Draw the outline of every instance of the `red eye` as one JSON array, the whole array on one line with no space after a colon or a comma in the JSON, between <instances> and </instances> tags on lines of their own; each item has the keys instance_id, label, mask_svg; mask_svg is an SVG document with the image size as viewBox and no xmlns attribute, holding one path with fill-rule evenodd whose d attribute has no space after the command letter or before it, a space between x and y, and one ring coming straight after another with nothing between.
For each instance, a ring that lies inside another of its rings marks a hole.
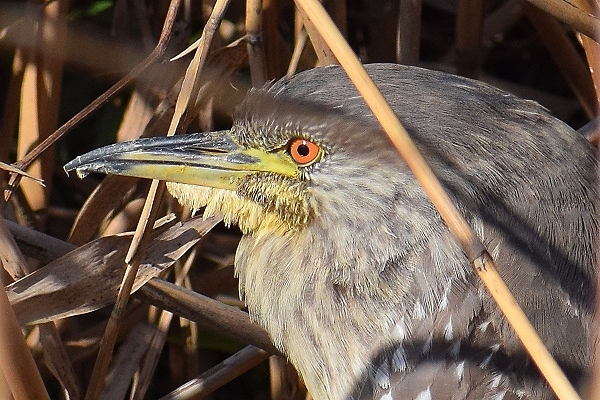
<instances>
[{"instance_id":1,"label":"red eye","mask_svg":"<svg viewBox=\"0 0 600 400\"><path fill-rule=\"evenodd\" d=\"M318 157L321 152L320 147L314 143L305 139L297 138L290 141L288 150L291 157L296 163L302 166L307 165L315 161Z\"/></svg>"}]
</instances>

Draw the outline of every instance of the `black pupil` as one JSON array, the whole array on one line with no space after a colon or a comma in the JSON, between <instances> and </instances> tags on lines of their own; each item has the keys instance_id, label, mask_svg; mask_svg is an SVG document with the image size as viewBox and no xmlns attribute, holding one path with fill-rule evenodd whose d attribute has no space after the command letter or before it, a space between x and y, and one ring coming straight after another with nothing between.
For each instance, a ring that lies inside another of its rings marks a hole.
<instances>
[{"instance_id":1,"label":"black pupil","mask_svg":"<svg viewBox=\"0 0 600 400\"><path fill-rule=\"evenodd\" d=\"M302 144L298 146L297 151L300 156L305 157L309 155L310 151L309 147L305 144Z\"/></svg>"}]
</instances>

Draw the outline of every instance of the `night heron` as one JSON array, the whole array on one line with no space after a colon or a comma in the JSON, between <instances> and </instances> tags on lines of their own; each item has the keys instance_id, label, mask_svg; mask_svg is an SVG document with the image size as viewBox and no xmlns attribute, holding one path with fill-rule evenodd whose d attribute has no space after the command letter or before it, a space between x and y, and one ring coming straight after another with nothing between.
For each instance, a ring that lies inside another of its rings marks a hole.
<instances>
[{"instance_id":1,"label":"night heron","mask_svg":"<svg viewBox=\"0 0 600 400\"><path fill-rule=\"evenodd\" d=\"M80 173L99 172L169 180L168 190L183 203L197 209L206 206L205 215L221 213L226 223L239 225L244 234L234 259L242 296L253 319L268 330L275 345L291 359L315 399L545 399L553 396L473 270L467 258L341 68L335 66L310 70L250 92L235 114L231 130L134 141L112 145L77 158L65 166ZM497 262L499 270L547 346L575 384L580 384L592 360L594 336L592 322L595 294L595 270L598 227L596 213L596 163L593 149L585 139L534 102L522 100L481 82L419 68L376 63L366 68L435 172Z\"/></svg>"}]
</instances>

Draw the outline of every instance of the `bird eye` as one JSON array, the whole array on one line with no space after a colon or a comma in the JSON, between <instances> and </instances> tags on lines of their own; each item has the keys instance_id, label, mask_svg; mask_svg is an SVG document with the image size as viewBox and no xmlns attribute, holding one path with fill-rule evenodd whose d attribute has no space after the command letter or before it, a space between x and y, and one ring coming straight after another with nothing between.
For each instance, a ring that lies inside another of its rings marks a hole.
<instances>
[{"instance_id":1,"label":"bird eye","mask_svg":"<svg viewBox=\"0 0 600 400\"><path fill-rule=\"evenodd\" d=\"M296 138L291 140L289 144L288 151L291 157L295 162L301 166L306 166L316 161L321 153L320 147L316 144L308 140L300 138Z\"/></svg>"}]
</instances>

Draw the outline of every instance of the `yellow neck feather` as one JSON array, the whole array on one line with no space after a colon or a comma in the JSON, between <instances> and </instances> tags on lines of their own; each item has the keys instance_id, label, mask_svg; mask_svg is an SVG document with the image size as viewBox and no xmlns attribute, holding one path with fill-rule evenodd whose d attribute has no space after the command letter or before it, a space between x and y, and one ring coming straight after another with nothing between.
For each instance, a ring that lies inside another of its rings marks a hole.
<instances>
[{"instance_id":1,"label":"yellow neck feather","mask_svg":"<svg viewBox=\"0 0 600 400\"><path fill-rule=\"evenodd\" d=\"M170 193L183 205L196 209L206 206L204 216L208 217L219 214L223 216L224 223L228 226L236 224L244 234L252 233L263 230L283 233L305 224L309 216L304 206L289 207L294 203L305 203L299 198L287 199L287 202L274 198L274 207L262 205L249 198L240 196L236 191L180 183L168 182L167 187ZM283 211L282 206L286 207ZM272 195L277 196L274 192Z\"/></svg>"}]
</instances>

